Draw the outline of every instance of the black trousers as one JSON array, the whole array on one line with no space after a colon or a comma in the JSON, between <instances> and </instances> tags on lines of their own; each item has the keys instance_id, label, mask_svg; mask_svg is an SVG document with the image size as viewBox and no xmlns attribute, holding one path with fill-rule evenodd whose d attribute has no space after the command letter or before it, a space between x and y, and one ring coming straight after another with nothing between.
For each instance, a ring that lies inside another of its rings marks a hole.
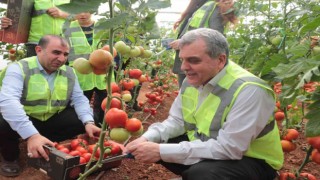
<instances>
[{"instance_id":1,"label":"black trousers","mask_svg":"<svg viewBox=\"0 0 320 180\"><path fill-rule=\"evenodd\" d=\"M105 97L106 99L107 95L107 91L105 90L100 90L96 88L94 88L94 89L86 91L84 91L84 95L91 101L93 94L95 94L94 97L93 102L93 106L94 120L96 125L100 127L104 119L104 111L101 107L101 104Z\"/></svg>"},{"instance_id":2,"label":"black trousers","mask_svg":"<svg viewBox=\"0 0 320 180\"><path fill-rule=\"evenodd\" d=\"M74 109L69 107L61 112L56 114L50 118L46 121L41 121L37 119L30 117L29 118L32 122L35 127L39 132L43 136L44 136L54 142L58 142L73 138L80 134L85 133L85 129L82 123L79 119ZM0 142L1 154L4 159L8 161L13 161L19 158L20 151L19 147L20 137L16 131L12 130L9 124L4 120L2 115L0 113Z\"/></svg>"},{"instance_id":3,"label":"black trousers","mask_svg":"<svg viewBox=\"0 0 320 180\"><path fill-rule=\"evenodd\" d=\"M192 165L186 165L171 163L160 161L158 162L172 172L176 174L181 176L185 180L192 180L196 179L207 180L273 180L277 176L277 172L269 165L263 160L248 157L244 157L240 160L204 160ZM168 143L177 143L183 141L189 141L186 135L171 139L170 139Z\"/></svg>"}]
</instances>

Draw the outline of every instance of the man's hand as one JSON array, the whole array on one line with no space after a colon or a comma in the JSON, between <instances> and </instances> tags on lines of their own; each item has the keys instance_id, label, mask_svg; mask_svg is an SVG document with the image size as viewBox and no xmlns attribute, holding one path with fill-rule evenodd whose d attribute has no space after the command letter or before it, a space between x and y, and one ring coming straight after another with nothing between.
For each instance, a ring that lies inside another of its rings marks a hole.
<instances>
[{"instance_id":1,"label":"man's hand","mask_svg":"<svg viewBox=\"0 0 320 180\"><path fill-rule=\"evenodd\" d=\"M178 39L173 41L168 45L175 50L179 50L179 41L181 40Z\"/></svg>"},{"instance_id":2,"label":"man's hand","mask_svg":"<svg viewBox=\"0 0 320 180\"><path fill-rule=\"evenodd\" d=\"M43 147L45 145L54 146L54 143L45 137L39 134L35 134L31 136L30 136L27 141L27 146L28 154L32 155L28 157L37 158L38 158L42 157L48 161L49 161L49 158Z\"/></svg>"},{"instance_id":3,"label":"man's hand","mask_svg":"<svg viewBox=\"0 0 320 180\"><path fill-rule=\"evenodd\" d=\"M7 28L12 25L12 20L6 17L2 17L1 20L1 29Z\"/></svg>"},{"instance_id":4,"label":"man's hand","mask_svg":"<svg viewBox=\"0 0 320 180\"><path fill-rule=\"evenodd\" d=\"M63 11L56 7L51 7L53 8L49 8L47 11L47 14L55 18L60 18L65 19L67 18L69 14Z\"/></svg>"},{"instance_id":5,"label":"man's hand","mask_svg":"<svg viewBox=\"0 0 320 180\"><path fill-rule=\"evenodd\" d=\"M90 138L100 138L98 137L101 131L101 129L95 125L93 124L86 124L85 127L86 132Z\"/></svg>"},{"instance_id":6,"label":"man's hand","mask_svg":"<svg viewBox=\"0 0 320 180\"><path fill-rule=\"evenodd\" d=\"M145 163L154 163L160 160L161 159L160 152L160 148L158 143L144 141L144 142L139 143L135 144L130 144L132 145L128 146L130 143L125 147L127 149L124 151L130 152L135 158L135 159Z\"/></svg>"}]
</instances>

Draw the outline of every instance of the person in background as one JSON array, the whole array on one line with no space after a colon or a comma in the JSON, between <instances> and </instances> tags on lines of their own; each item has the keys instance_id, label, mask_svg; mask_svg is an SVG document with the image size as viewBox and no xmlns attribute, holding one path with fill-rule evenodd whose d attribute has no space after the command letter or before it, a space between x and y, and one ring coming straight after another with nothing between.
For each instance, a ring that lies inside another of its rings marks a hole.
<instances>
[{"instance_id":1,"label":"person in background","mask_svg":"<svg viewBox=\"0 0 320 180\"><path fill-rule=\"evenodd\" d=\"M62 31L62 25L66 19L73 19L72 15L63 11L56 7L56 6L64 4L70 3L70 0L61 0L57 1L53 0L34 0L34 9L32 13L31 25L30 27L28 41L25 45L27 52L26 57L36 56L35 48L41 37L48 34L61 35ZM12 20L6 17L1 17L1 28L6 28L12 25Z\"/></svg>"},{"instance_id":2,"label":"person in background","mask_svg":"<svg viewBox=\"0 0 320 180\"><path fill-rule=\"evenodd\" d=\"M97 137L101 131L100 128L94 125L93 114L88 99L84 96L77 80L77 76L71 67L64 65L67 60L69 52L68 42L59 36L53 35L47 35L40 39L36 50L37 56L26 58L11 64L4 70L0 73L0 85L1 89L0 94L0 151L2 159L0 167L0 175L7 176L18 176L21 172L19 164L19 157L20 151L19 146L20 138L27 142L28 157L37 158L42 157L49 161L49 158L42 145L54 146L54 141L58 142L73 138L79 134L86 133L92 138Z\"/></svg>"},{"instance_id":3,"label":"person in background","mask_svg":"<svg viewBox=\"0 0 320 180\"><path fill-rule=\"evenodd\" d=\"M72 67L75 59L82 57L88 60L91 52L97 49L100 41L100 38L96 36L94 29L95 21L92 20L92 14L89 12L84 12L75 15L75 20L70 22L66 21L63 28L63 35L68 41L71 47L69 56L68 57L68 64ZM81 88L84 92L85 95L90 101L93 97L93 103L94 117L96 125L100 126L104 118L104 111L101 107L102 100L107 97L106 84L106 74L97 75L92 72L88 74L82 74L76 71Z\"/></svg>"},{"instance_id":4,"label":"person in background","mask_svg":"<svg viewBox=\"0 0 320 180\"><path fill-rule=\"evenodd\" d=\"M237 22L233 0L218 0L214 1L202 0L190 0L190 2L186 9L181 15L180 19L174 23L174 29L178 29L178 34L177 39L173 41L169 44L176 52L173 68L173 73L177 74L178 76L179 87L181 87L183 81L185 77L184 71L183 73L180 68L181 66L181 62L179 58L179 41L182 36L188 31L194 29L204 27L214 29L218 31L223 34L224 33L224 29L227 23L230 22L234 24Z\"/></svg>"},{"instance_id":5,"label":"person in background","mask_svg":"<svg viewBox=\"0 0 320 180\"><path fill-rule=\"evenodd\" d=\"M187 32L181 39L179 45L180 50L179 57L182 61L181 70L186 73L186 78L183 82L178 95L172 105L167 119L162 122L152 124L142 136L127 144L124 152L133 154L135 159L147 163L160 163L171 171L185 179L226 179L230 180L247 179L272 180L277 176L277 172L283 165L283 153L280 141L279 131L274 119L275 95L267 83L228 59L228 43L225 37L217 31L207 28L199 28Z\"/></svg>"}]
</instances>

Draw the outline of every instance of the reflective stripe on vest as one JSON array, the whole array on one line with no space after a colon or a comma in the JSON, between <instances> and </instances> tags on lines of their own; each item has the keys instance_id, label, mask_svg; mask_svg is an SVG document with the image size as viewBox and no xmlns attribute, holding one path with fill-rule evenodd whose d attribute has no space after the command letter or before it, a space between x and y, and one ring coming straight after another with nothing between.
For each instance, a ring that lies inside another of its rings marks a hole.
<instances>
[{"instance_id":1,"label":"reflective stripe on vest","mask_svg":"<svg viewBox=\"0 0 320 180\"><path fill-rule=\"evenodd\" d=\"M24 80L24 86L22 94L21 101L27 114L40 120L44 121L46 120L56 113L63 110L67 106L70 101L71 96L75 82L75 74L72 68L65 66L60 67L57 73L54 83L54 88L52 92L50 91L48 83L41 73L38 67L36 57L30 57L32 58L27 58L18 62L23 72ZM44 88L42 92L42 90L35 92L32 91L40 87ZM32 81L38 81L36 82L30 82ZM32 93L34 95L28 95Z\"/></svg>"}]
</instances>

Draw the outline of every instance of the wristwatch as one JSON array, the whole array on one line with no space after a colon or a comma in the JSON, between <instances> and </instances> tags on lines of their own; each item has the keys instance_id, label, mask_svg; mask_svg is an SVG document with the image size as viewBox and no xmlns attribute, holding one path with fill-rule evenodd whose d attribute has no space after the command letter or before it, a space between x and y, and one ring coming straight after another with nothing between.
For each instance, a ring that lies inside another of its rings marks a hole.
<instances>
[{"instance_id":1,"label":"wristwatch","mask_svg":"<svg viewBox=\"0 0 320 180\"><path fill-rule=\"evenodd\" d=\"M93 121L88 121L84 123L84 126L88 125L86 124L91 124L95 125L95 122Z\"/></svg>"},{"instance_id":2,"label":"wristwatch","mask_svg":"<svg viewBox=\"0 0 320 180\"><path fill-rule=\"evenodd\" d=\"M66 20L71 21L73 21L75 19L74 15L71 14L67 16Z\"/></svg>"}]
</instances>

